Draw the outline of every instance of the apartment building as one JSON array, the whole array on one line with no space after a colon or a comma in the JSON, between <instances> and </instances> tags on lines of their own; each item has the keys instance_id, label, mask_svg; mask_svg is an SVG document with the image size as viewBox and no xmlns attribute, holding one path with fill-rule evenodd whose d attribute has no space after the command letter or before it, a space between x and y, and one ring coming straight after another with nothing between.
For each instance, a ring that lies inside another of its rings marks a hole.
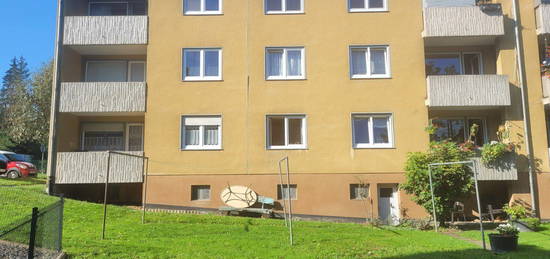
<instances>
[{"instance_id":1,"label":"apartment building","mask_svg":"<svg viewBox=\"0 0 550 259\"><path fill-rule=\"evenodd\" d=\"M550 4L535 0L522 0L519 4L522 59L517 59L513 0L501 0L483 4L472 0L189 0L61 0L58 39L58 79L55 87L49 164L50 190L85 199L101 200L107 170L112 184L109 199L115 202L140 202L145 188L147 207L199 209L215 209L223 205L219 193L228 185L247 185L260 195L280 199L285 196L279 185L279 160L288 156L292 178L290 190L294 213L309 216L360 218L370 214L383 219L425 218L428 214L398 187L405 180L404 169L407 153L426 150L430 140L447 139L464 142L471 124L481 125L476 144L481 145L496 139L499 126L508 125L513 142L520 143L515 153L505 157L506 168L490 168L478 163L482 205L501 205L515 200L532 205L528 153L538 161L533 171L537 210L542 218L550 218L550 205L546 186L550 186L550 174L547 131L550 79L541 75L540 63L545 57L545 42L550 29ZM523 116L520 66L525 69L523 86L528 108L530 141L526 141ZM367 209L357 194L366 190L372 202ZM431 122L439 127L432 137L424 130ZM131 156L114 154L109 161L107 150L123 152Z\"/></svg>"}]
</instances>

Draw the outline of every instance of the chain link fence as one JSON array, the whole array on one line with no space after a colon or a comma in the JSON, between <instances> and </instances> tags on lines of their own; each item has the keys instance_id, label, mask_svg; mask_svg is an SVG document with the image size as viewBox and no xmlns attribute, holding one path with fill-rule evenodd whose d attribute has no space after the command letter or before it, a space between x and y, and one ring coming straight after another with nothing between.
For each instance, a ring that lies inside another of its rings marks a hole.
<instances>
[{"instance_id":1,"label":"chain link fence","mask_svg":"<svg viewBox=\"0 0 550 259\"><path fill-rule=\"evenodd\" d=\"M0 258L8 258L12 259L25 258L56 258L61 254L62 244L63 215L64 203L64 197L49 198L32 203L40 205L40 207L26 208L15 199L2 202L8 204L8 206L2 206L2 212L0 212ZM17 192L16 188L10 188L10 193L12 191ZM5 194L6 192L4 188L0 193ZM49 204L43 204L49 201Z\"/></svg>"}]
</instances>

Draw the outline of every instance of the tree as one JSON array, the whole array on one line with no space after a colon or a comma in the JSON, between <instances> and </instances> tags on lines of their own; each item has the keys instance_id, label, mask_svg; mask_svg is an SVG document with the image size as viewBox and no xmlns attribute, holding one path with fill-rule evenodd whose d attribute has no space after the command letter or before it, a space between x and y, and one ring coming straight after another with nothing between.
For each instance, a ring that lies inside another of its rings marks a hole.
<instances>
[{"instance_id":1,"label":"tree","mask_svg":"<svg viewBox=\"0 0 550 259\"><path fill-rule=\"evenodd\" d=\"M427 210L431 214L433 213L431 191L430 189L428 165L434 163L456 162L469 160L471 156L471 152L463 149L456 143L448 141L431 142L428 152L417 152L409 153L406 164L406 182L401 186L407 193L413 195L412 199ZM441 223L450 216L454 202L468 197L473 194L473 173L468 165L457 164L455 165L449 165L432 167L432 172L435 201L436 214Z\"/></svg>"},{"instance_id":2,"label":"tree","mask_svg":"<svg viewBox=\"0 0 550 259\"><path fill-rule=\"evenodd\" d=\"M44 64L33 76L31 85L32 89L31 93L31 97L33 105L34 115L33 140L42 145L46 145L48 141L51 99L51 95L53 78L53 61Z\"/></svg>"}]
</instances>

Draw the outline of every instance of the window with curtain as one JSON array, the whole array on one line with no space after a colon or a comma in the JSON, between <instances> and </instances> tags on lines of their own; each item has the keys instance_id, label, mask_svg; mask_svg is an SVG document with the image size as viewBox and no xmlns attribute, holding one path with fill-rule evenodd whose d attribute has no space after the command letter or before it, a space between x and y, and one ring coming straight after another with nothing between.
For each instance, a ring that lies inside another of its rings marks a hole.
<instances>
[{"instance_id":1,"label":"window with curtain","mask_svg":"<svg viewBox=\"0 0 550 259\"><path fill-rule=\"evenodd\" d=\"M348 8L350 12L365 12L382 11L386 11L388 10L387 5L387 0L348 0Z\"/></svg>"},{"instance_id":2,"label":"window with curtain","mask_svg":"<svg viewBox=\"0 0 550 259\"><path fill-rule=\"evenodd\" d=\"M278 184L277 187L277 199L280 200L286 199L297 200L297 185L295 184L290 184L288 185L284 184L282 185ZM289 195L290 193L290 197Z\"/></svg>"},{"instance_id":3,"label":"window with curtain","mask_svg":"<svg viewBox=\"0 0 550 259\"><path fill-rule=\"evenodd\" d=\"M474 139L475 145L479 147L483 146L484 144L488 142L486 136L486 123L485 119L481 118L440 118L438 119L432 119L431 123L435 128L435 132L430 137L431 141L450 141L458 143L464 143L467 139L469 137L471 128L474 124L478 125L478 130L475 138Z\"/></svg>"},{"instance_id":4,"label":"window with curtain","mask_svg":"<svg viewBox=\"0 0 550 259\"><path fill-rule=\"evenodd\" d=\"M221 149L221 126L221 116L182 116L182 137L181 150L198 150L217 149Z\"/></svg>"},{"instance_id":5,"label":"window with curtain","mask_svg":"<svg viewBox=\"0 0 550 259\"><path fill-rule=\"evenodd\" d=\"M305 71L304 48L266 48L266 80L278 80L301 79L305 79Z\"/></svg>"},{"instance_id":6,"label":"window with curtain","mask_svg":"<svg viewBox=\"0 0 550 259\"><path fill-rule=\"evenodd\" d=\"M301 149L306 148L306 135L305 116L301 115L297 116L291 115L293 116L267 116L267 127L268 125L267 136L268 148L273 149Z\"/></svg>"},{"instance_id":7,"label":"window with curtain","mask_svg":"<svg viewBox=\"0 0 550 259\"><path fill-rule=\"evenodd\" d=\"M303 13L303 4L304 0L264 0L265 12L268 14L274 14L295 13Z\"/></svg>"},{"instance_id":8,"label":"window with curtain","mask_svg":"<svg viewBox=\"0 0 550 259\"><path fill-rule=\"evenodd\" d=\"M389 54L389 46L355 46L350 48L350 70L351 78L386 78L390 77Z\"/></svg>"},{"instance_id":9,"label":"window with curtain","mask_svg":"<svg viewBox=\"0 0 550 259\"><path fill-rule=\"evenodd\" d=\"M353 144L354 148L393 148L393 123L391 114L356 114L352 116L353 136Z\"/></svg>"},{"instance_id":10,"label":"window with curtain","mask_svg":"<svg viewBox=\"0 0 550 259\"><path fill-rule=\"evenodd\" d=\"M185 1L184 12L185 14L190 15L199 15L204 14L202 15L215 14L222 14L222 4L223 6L222 0L183 0Z\"/></svg>"},{"instance_id":11,"label":"window with curtain","mask_svg":"<svg viewBox=\"0 0 550 259\"><path fill-rule=\"evenodd\" d=\"M217 80L221 80L222 76L222 71L221 67L222 57L221 49L212 49L210 48L206 49L183 49L183 81L194 81Z\"/></svg>"},{"instance_id":12,"label":"window with curtain","mask_svg":"<svg viewBox=\"0 0 550 259\"><path fill-rule=\"evenodd\" d=\"M369 185L367 184L350 184L350 199L353 200L363 200L369 197Z\"/></svg>"}]
</instances>

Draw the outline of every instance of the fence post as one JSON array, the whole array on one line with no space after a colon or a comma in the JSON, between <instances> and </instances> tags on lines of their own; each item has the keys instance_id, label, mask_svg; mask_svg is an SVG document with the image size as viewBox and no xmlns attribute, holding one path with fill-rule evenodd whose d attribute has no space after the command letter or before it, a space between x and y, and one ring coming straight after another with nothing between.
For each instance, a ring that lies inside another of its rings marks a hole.
<instances>
[{"instance_id":1,"label":"fence post","mask_svg":"<svg viewBox=\"0 0 550 259\"><path fill-rule=\"evenodd\" d=\"M28 259L33 259L34 257L34 249L35 245L36 231L38 215L38 208L36 207L35 206L32 210L31 226L29 240L28 255Z\"/></svg>"},{"instance_id":2,"label":"fence post","mask_svg":"<svg viewBox=\"0 0 550 259\"><path fill-rule=\"evenodd\" d=\"M64 203L64 197L62 193L60 196L59 212L58 223L58 237L57 250L59 253L62 249L62 245L63 221Z\"/></svg>"}]
</instances>

